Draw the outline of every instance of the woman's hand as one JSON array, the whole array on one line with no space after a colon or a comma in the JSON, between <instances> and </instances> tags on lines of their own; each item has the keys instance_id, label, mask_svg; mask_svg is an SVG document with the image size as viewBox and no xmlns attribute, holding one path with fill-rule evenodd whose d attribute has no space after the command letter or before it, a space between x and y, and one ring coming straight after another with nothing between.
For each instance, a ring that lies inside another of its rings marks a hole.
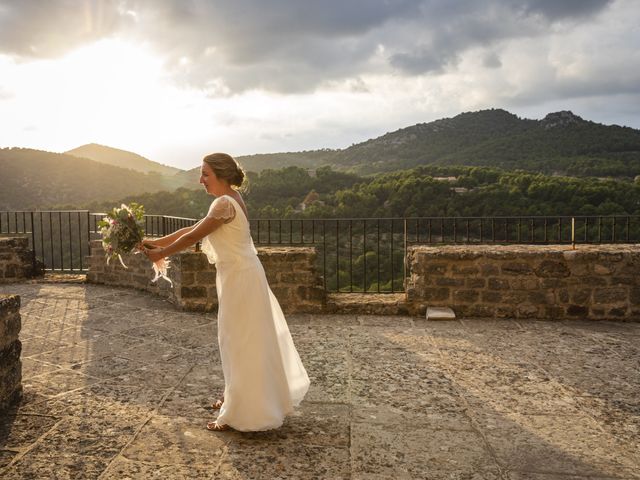
<instances>
[{"instance_id":1,"label":"woman's hand","mask_svg":"<svg viewBox=\"0 0 640 480\"><path fill-rule=\"evenodd\" d=\"M157 239L148 238L144 238L141 243L143 246L160 247L160 246Z\"/></svg>"},{"instance_id":2,"label":"woman's hand","mask_svg":"<svg viewBox=\"0 0 640 480\"><path fill-rule=\"evenodd\" d=\"M144 247L143 249L143 253L154 263L161 259L165 257L166 256L162 253L164 249L160 247L148 248Z\"/></svg>"}]
</instances>

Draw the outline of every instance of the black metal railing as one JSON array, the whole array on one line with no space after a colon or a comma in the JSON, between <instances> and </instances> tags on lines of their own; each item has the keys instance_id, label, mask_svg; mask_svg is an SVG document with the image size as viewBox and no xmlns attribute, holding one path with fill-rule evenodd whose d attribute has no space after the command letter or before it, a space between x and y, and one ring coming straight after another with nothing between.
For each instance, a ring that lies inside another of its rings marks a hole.
<instances>
[{"instance_id":1,"label":"black metal railing","mask_svg":"<svg viewBox=\"0 0 640 480\"><path fill-rule=\"evenodd\" d=\"M443 217L397 218L291 219L254 219L249 222L255 245L271 245L314 246L317 250L317 268L321 271L325 289L334 292L390 293L403 291L406 274L405 260L407 246L419 244L535 244L640 243L640 216L530 216L526 217ZM105 214L84 211L14 211L0 213L0 234L23 234L29 237L34 263L42 262L46 270L65 272L83 272L87 270L84 258L89 252L89 240L100 237L97 223ZM196 223L197 219L169 216L145 215L145 231L148 236L162 236Z\"/></svg>"},{"instance_id":2,"label":"black metal railing","mask_svg":"<svg viewBox=\"0 0 640 480\"><path fill-rule=\"evenodd\" d=\"M23 234L29 237L29 245L33 253L33 265L36 269L38 261L43 263L45 270L67 272L86 272L85 256L89 254L89 241L91 237L91 214L87 211L26 211L0 212L0 235L15 234Z\"/></svg>"},{"instance_id":3,"label":"black metal railing","mask_svg":"<svg viewBox=\"0 0 640 480\"><path fill-rule=\"evenodd\" d=\"M404 290L404 280L407 274L405 260L407 246L419 244L443 245L448 244L535 244L640 243L640 216L525 216L519 217L447 217L340 219L259 219L251 221L252 236L256 245L312 245L317 248L319 265L326 291L342 292L392 293Z\"/></svg>"}]
</instances>

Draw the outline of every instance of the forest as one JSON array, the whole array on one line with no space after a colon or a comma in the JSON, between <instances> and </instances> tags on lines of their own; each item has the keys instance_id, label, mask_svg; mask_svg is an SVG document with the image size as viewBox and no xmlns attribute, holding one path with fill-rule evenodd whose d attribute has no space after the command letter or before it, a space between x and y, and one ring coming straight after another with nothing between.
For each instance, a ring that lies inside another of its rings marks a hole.
<instances>
[{"instance_id":1,"label":"forest","mask_svg":"<svg viewBox=\"0 0 640 480\"><path fill-rule=\"evenodd\" d=\"M276 170L268 169L261 172L248 174L248 183L244 195L251 218L289 218L440 217L595 215L640 215L640 181L557 176L487 167L449 166L424 166L366 177L334 170L329 166L317 168L314 172L293 166ZM181 188L173 192L158 192L120 198L117 202L137 201L145 205L147 213L199 218L205 214L212 199L202 190ZM114 206L115 201L84 203L81 208L93 211L103 211ZM302 209L300 204L311 191L317 192L317 199ZM67 208L72 205L60 205Z\"/></svg>"}]
</instances>

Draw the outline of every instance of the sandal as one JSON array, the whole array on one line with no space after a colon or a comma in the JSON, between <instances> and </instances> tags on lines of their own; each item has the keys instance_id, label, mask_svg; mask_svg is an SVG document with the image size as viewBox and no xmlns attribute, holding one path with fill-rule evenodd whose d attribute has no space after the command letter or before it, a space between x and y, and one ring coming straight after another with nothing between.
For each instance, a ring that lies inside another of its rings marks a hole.
<instances>
[{"instance_id":1,"label":"sandal","mask_svg":"<svg viewBox=\"0 0 640 480\"><path fill-rule=\"evenodd\" d=\"M225 399L217 399L212 405L211 403L211 408L215 410L216 410L220 409L223 404L224 400Z\"/></svg>"},{"instance_id":2,"label":"sandal","mask_svg":"<svg viewBox=\"0 0 640 480\"><path fill-rule=\"evenodd\" d=\"M231 429L231 427L227 425L222 425L217 423L217 421L213 421L215 422L208 422L206 426L207 429L211 431L226 431Z\"/></svg>"}]
</instances>

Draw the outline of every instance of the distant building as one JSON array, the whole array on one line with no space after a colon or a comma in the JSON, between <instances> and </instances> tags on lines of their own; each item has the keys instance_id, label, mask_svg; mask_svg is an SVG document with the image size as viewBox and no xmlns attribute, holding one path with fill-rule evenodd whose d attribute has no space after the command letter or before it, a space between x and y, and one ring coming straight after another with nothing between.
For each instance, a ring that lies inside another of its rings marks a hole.
<instances>
[{"instance_id":1,"label":"distant building","mask_svg":"<svg viewBox=\"0 0 640 480\"><path fill-rule=\"evenodd\" d=\"M433 177L434 180L446 182L453 182L457 181L457 177L453 176L449 176L445 177Z\"/></svg>"},{"instance_id":2,"label":"distant building","mask_svg":"<svg viewBox=\"0 0 640 480\"><path fill-rule=\"evenodd\" d=\"M320 205L324 205L324 202L321 201L319 194L315 190L311 190L306 196L302 203L300 203L296 209L298 211L303 211L310 205L315 203Z\"/></svg>"},{"instance_id":3,"label":"distant building","mask_svg":"<svg viewBox=\"0 0 640 480\"><path fill-rule=\"evenodd\" d=\"M451 190L458 194L463 193L465 193L469 191L469 189L465 187L452 187Z\"/></svg>"}]
</instances>

